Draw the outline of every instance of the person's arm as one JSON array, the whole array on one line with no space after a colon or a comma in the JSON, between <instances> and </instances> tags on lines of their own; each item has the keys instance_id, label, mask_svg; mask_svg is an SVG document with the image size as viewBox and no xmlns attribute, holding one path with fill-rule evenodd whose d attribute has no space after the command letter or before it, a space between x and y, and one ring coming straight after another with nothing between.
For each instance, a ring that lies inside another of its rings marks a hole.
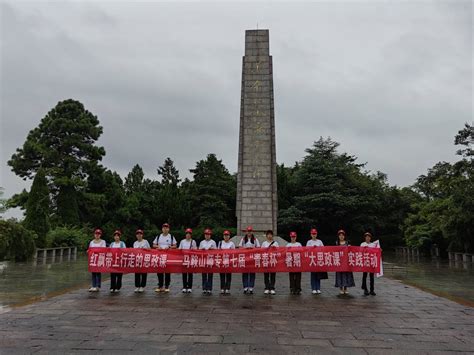
<instances>
[{"instance_id":1,"label":"person's arm","mask_svg":"<svg viewBox=\"0 0 474 355\"><path fill-rule=\"evenodd\" d=\"M154 240L153 241L152 247L155 249L158 249L159 248L158 241L159 236L156 236Z\"/></svg>"},{"instance_id":2,"label":"person's arm","mask_svg":"<svg viewBox=\"0 0 474 355\"><path fill-rule=\"evenodd\" d=\"M171 239L172 244L171 244L170 248L172 249L176 249L177 242L175 238L172 236Z\"/></svg>"}]
</instances>

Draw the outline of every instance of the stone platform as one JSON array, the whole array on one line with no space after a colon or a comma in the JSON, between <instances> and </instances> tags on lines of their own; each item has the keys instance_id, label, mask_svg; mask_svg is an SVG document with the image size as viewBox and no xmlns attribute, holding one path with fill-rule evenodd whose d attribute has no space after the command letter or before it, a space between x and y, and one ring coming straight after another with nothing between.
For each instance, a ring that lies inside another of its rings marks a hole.
<instances>
[{"instance_id":1,"label":"stone platform","mask_svg":"<svg viewBox=\"0 0 474 355\"><path fill-rule=\"evenodd\" d=\"M263 296L263 274L257 274L256 291L255 295L245 295L240 292L241 280L240 274L234 274L232 295L222 297L216 290L212 296L202 295L199 287L201 276L195 275L195 289L193 294L180 294L181 275L172 275L172 291L168 294L155 294L156 275L149 274L147 290L142 294L133 294L133 275L124 276L125 284L120 294L108 294L106 281L100 293L92 294L80 289L33 304L13 309L0 315L0 354L35 353L59 354L78 353L170 353L220 353L224 354L257 352L276 354L284 353L405 354L469 353L474 351L474 308L464 306L386 278L376 279L376 296L363 296L360 287L360 274L356 274L357 288L350 289L350 296L339 297L332 273L329 280L323 280L321 296L311 295L309 291L309 277L307 273L303 275L303 295L297 296L289 295L287 274L277 274L277 296ZM219 276L214 275L214 286L218 285Z\"/></svg>"}]
</instances>

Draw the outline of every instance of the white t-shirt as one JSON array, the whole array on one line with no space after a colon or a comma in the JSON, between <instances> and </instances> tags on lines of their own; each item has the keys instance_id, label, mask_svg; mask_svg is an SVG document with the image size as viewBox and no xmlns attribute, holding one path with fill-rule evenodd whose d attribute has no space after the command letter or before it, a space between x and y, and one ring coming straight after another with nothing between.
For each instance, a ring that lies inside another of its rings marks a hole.
<instances>
[{"instance_id":1,"label":"white t-shirt","mask_svg":"<svg viewBox=\"0 0 474 355\"><path fill-rule=\"evenodd\" d=\"M155 237L154 242L153 240L153 245L158 245L158 248L161 249L169 249L173 244L176 245L176 239L170 234L169 234L165 236L162 233L160 236Z\"/></svg>"},{"instance_id":2,"label":"white t-shirt","mask_svg":"<svg viewBox=\"0 0 474 355\"><path fill-rule=\"evenodd\" d=\"M363 242L360 246L362 247L366 247L375 248L379 247L378 244L378 240L370 243Z\"/></svg>"},{"instance_id":3,"label":"white t-shirt","mask_svg":"<svg viewBox=\"0 0 474 355\"><path fill-rule=\"evenodd\" d=\"M126 248L126 246L124 242L123 241L119 241L117 244L115 241L113 242L108 246L111 248Z\"/></svg>"},{"instance_id":4,"label":"white t-shirt","mask_svg":"<svg viewBox=\"0 0 474 355\"><path fill-rule=\"evenodd\" d=\"M262 248L266 248L270 247L270 243L271 245L271 247L279 247L279 245L277 241L273 241L271 242L267 240L263 241L265 242L262 242L261 246Z\"/></svg>"},{"instance_id":5,"label":"white t-shirt","mask_svg":"<svg viewBox=\"0 0 474 355\"><path fill-rule=\"evenodd\" d=\"M145 239L141 240L143 241L138 241L138 240L134 242L133 247L134 248L150 249L150 247L149 242Z\"/></svg>"},{"instance_id":6,"label":"white t-shirt","mask_svg":"<svg viewBox=\"0 0 474 355\"><path fill-rule=\"evenodd\" d=\"M302 247L301 243L297 242L293 243L289 242L290 243L287 243L286 247Z\"/></svg>"},{"instance_id":7,"label":"white t-shirt","mask_svg":"<svg viewBox=\"0 0 474 355\"><path fill-rule=\"evenodd\" d=\"M309 247L319 247L324 246L323 242L321 240L317 239L315 240L311 239L307 242L306 246Z\"/></svg>"},{"instance_id":8,"label":"white t-shirt","mask_svg":"<svg viewBox=\"0 0 474 355\"><path fill-rule=\"evenodd\" d=\"M197 245L195 240L192 239L188 241L187 239L184 239L180 242L178 250L179 249L197 249Z\"/></svg>"},{"instance_id":9,"label":"white t-shirt","mask_svg":"<svg viewBox=\"0 0 474 355\"><path fill-rule=\"evenodd\" d=\"M240 240L239 247L250 248L260 247L260 244L257 238L255 236L253 244L252 242L252 237L248 237L246 244L245 242L245 236Z\"/></svg>"},{"instance_id":10,"label":"white t-shirt","mask_svg":"<svg viewBox=\"0 0 474 355\"><path fill-rule=\"evenodd\" d=\"M205 239L200 242L199 249L209 250L210 249L217 249L217 247L215 241L211 239L209 240L208 240Z\"/></svg>"},{"instance_id":11,"label":"white t-shirt","mask_svg":"<svg viewBox=\"0 0 474 355\"><path fill-rule=\"evenodd\" d=\"M219 248L222 249L235 249L235 244L231 241L227 242L223 240L219 243Z\"/></svg>"},{"instance_id":12,"label":"white t-shirt","mask_svg":"<svg viewBox=\"0 0 474 355\"><path fill-rule=\"evenodd\" d=\"M100 240L100 242L98 243L94 242L94 240L92 240L89 244L89 248L104 247L106 247L106 243L105 240Z\"/></svg>"}]
</instances>

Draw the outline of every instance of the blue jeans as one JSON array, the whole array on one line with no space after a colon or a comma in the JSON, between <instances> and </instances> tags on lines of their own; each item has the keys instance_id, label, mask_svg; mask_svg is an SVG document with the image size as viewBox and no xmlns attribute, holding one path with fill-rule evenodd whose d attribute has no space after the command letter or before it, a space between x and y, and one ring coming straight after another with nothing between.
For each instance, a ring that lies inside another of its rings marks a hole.
<instances>
[{"instance_id":1,"label":"blue jeans","mask_svg":"<svg viewBox=\"0 0 474 355\"><path fill-rule=\"evenodd\" d=\"M244 273L243 275L242 273L243 287L246 288L254 288L255 282L255 273Z\"/></svg>"},{"instance_id":2,"label":"blue jeans","mask_svg":"<svg viewBox=\"0 0 474 355\"><path fill-rule=\"evenodd\" d=\"M101 286L101 273L92 273L92 287L96 287L100 288Z\"/></svg>"},{"instance_id":3,"label":"blue jeans","mask_svg":"<svg viewBox=\"0 0 474 355\"><path fill-rule=\"evenodd\" d=\"M319 278L317 277L317 273L313 272L311 272L311 286L312 290L320 290L320 286L321 282Z\"/></svg>"},{"instance_id":4,"label":"blue jeans","mask_svg":"<svg viewBox=\"0 0 474 355\"><path fill-rule=\"evenodd\" d=\"M202 276L202 289L211 291L213 286L213 274L211 273L203 273Z\"/></svg>"}]
</instances>

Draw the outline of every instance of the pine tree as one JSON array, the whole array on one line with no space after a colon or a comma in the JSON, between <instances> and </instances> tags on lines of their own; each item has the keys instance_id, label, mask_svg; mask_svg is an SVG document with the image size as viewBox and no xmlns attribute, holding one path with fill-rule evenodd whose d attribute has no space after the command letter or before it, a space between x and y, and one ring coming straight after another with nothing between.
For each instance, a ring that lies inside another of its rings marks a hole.
<instances>
[{"instance_id":1,"label":"pine tree","mask_svg":"<svg viewBox=\"0 0 474 355\"><path fill-rule=\"evenodd\" d=\"M36 242L37 247L45 247L45 237L50 228L49 214L50 212L50 196L46 177L43 169L39 169L33 181L31 189L28 195L28 199L26 207L26 214L24 222L25 228L34 231L37 235L38 238Z\"/></svg>"}]
</instances>

